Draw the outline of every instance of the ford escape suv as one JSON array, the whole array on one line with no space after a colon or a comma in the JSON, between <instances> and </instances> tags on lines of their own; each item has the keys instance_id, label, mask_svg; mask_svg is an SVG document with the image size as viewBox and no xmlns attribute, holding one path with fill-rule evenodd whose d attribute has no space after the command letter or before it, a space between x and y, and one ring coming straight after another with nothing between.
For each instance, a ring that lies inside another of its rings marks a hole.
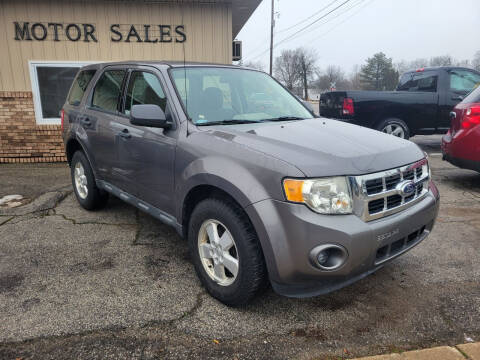
<instances>
[{"instance_id":1,"label":"ford escape suv","mask_svg":"<svg viewBox=\"0 0 480 360\"><path fill-rule=\"evenodd\" d=\"M168 62L126 62L89 65L81 69L74 81L61 114L63 135L74 191L80 205L89 210L104 206L110 193L173 227L187 240L195 269L203 285L212 296L231 306L245 304L269 282L275 291L285 296L302 297L324 294L352 283L368 275L421 242L431 231L438 213L439 194L432 180L426 156L414 143L372 130L334 120L315 118L303 104L271 77L263 72L235 66Z\"/></svg>"}]
</instances>

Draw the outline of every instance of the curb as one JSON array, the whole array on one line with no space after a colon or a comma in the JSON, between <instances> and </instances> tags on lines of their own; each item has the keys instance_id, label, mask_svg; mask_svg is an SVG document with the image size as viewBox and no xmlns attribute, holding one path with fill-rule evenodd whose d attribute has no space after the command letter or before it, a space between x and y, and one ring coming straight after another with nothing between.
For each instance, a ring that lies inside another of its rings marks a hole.
<instances>
[{"instance_id":1,"label":"curb","mask_svg":"<svg viewBox=\"0 0 480 360\"><path fill-rule=\"evenodd\" d=\"M466 360L464 359L473 360L480 360L480 342L475 343L470 343L453 346L443 346L420 350L411 351L400 353L389 354L364 357L360 358L356 358L356 360Z\"/></svg>"}]
</instances>

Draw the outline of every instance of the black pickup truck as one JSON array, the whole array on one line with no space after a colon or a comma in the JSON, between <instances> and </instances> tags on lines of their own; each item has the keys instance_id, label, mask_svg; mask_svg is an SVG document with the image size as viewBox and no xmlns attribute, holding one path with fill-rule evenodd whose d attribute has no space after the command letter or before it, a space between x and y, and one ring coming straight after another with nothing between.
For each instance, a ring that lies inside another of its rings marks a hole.
<instances>
[{"instance_id":1,"label":"black pickup truck","mask_svg":"<svg viewBox=\"0 0 480 360\"><path fill-rule=\"evenodd\" d=\"M426 134L445 133L450 126L449 114L453 107L463 99L469 92L480 84L480 72L471 69L458 67L430 67L407 72L401 76L396 91L337 91L327 92L321 95L319 109L321 116L350 122L359 125L379 130L406 139L417 134Z\"/></svg>"}]
</instances>

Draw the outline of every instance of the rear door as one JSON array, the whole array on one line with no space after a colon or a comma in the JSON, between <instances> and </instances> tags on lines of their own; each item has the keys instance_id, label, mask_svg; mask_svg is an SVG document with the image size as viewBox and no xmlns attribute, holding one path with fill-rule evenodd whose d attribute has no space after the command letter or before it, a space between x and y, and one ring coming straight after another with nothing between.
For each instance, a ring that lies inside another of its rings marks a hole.
<instances>
[{"instance_id":1,"label":"rear door","mask_svg":"<svg viewBox=\"0 0 480 360\"><path fill-rule=\"evenodd\" d=\"M116 155L115 138L115 125L119 119L119 107L121 96L121 92L126 72L125 68L117 66L106 67L103 72L98 76L94 87L89 96L85 110L81 117L78 119L82 127L88 135L90 144L88 145L95 160L98 174L100 178L117 186L119 185L116 171L118 159Z\"/></svg>"},{"instance_id":2,"label":"rear door","mask_svg":"<svg viewBox=\"0 0 480 360\"><path fill-rule=\"evenodd\" d=\"M446 72L445 85L446 92L443 95L443 105L441 106L440 115L438 123L438 128L439 132L445 132L449 129L451 121L449 115L453 108L455 106L460 102L474 89L480 85L480 74L476 72L466 69L452 69Z\"/></svg>"},{"instance_id":3,"label":"rear door","mask_svg":"<svg viewBox=\"0 0 480 360\"><path fill-rule=\"evenodd\" d=\"M176 124L172 116L165 91L166 87L161 73L156 68L138 66L129 69L129 79L125 89L124 102L122 109L122 118L116 130L120 135L117 140L117 152L120 159L119 168L124 177L125 185L125 190L147 203L152 205L169 214L174 214L173 202L174 186L174 165L176 142ZM140 104L154 104L160 106L173 126L168 129L138 126L130 124L130 112L133 106Z\"/></svg>"}]
</instances>

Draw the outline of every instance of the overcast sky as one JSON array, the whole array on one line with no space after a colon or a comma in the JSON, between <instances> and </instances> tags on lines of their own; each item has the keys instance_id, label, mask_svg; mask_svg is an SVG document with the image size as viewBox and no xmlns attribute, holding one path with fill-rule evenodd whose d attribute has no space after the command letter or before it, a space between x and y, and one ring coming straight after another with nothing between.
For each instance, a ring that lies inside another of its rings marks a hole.
<instances>
[{"instance_id":1,"label":"overcast sky","mask_svg":"<svg viewBox=\"0 0 480 360\"><path fill-rule=\"evenodd\" d=\"M471 59L476 51L480 49L480 0L349 0L348 2L292 39L276 46L274 50L274 57L279 55L282 49L293 48L301 46L314 48L318 55L318 64L322 69L331 64L340 65L348 74L355 64L363 64L366 58L381 50L395 62L448 54L459 60ZM275 0L275 9L279 16L276 20L274 42L281 41L348 0ZM269 56L270 16L271 0L263 0L237 37L243 41L243 61L261 61L268 72ZM292 29L283 31L309 17L332 2L331 6Z\"/></svg>"}]
</instances>

